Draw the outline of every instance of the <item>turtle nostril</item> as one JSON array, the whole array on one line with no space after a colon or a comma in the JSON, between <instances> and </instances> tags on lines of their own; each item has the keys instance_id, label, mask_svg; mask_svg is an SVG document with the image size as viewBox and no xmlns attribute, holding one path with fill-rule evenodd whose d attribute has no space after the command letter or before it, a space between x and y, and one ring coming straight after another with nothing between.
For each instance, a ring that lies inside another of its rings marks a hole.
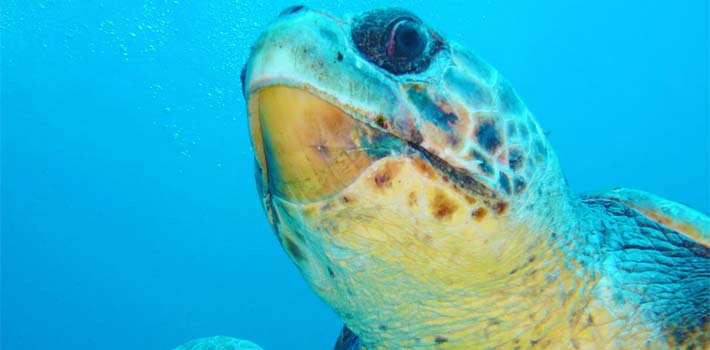
<instances>
[{"instance_id":1,"label":"turtle nostril","mask_svg":"<svg viewBox=\"0 0 710 350\"><path fill-rule=\"evenodd\" d=\"M301 5L297 5L295 6L291 6L283 10L279 15L279 17L285 16L288 15L299 12L305 8L305 6Z\"/></svg>"}]
</instances>

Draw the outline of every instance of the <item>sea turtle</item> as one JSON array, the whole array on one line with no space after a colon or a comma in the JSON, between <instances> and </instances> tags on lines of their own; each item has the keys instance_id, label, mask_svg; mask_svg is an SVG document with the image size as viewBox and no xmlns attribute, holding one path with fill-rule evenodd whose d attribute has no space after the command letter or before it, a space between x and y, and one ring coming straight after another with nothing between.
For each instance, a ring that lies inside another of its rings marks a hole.
<instances>
[{"instance_id":1,"label":"sea turtle","mask_svg":"<svg viewBox=\"0 0 710 350\"><path fill-rule=\"evenodd\" d=\"M256 181L261 201L280 243L316 293L337 313L345 325L335 349L464 349L707 349L710 345L710 218L692 209L638 190L619 189L578 196L570 193L556 156L539 125L509 83L485 61L437 32L412 13L398 8L380 9L342 18L298 5L285 10L260 36L241 75L256 162Z\"/></svg>"},{"instance_id":2,"label":"sea turtle","mask_svg":"<svg viewBox=\"0 0 710 350\"><path fill-rule=\"evenodd\" d=\"M237 339L235 338L223 336L215 336L211 337L203 338L193 340L173 350L263 350L261 347L255 344L250 341Z\"/></svg>"}]
</instances>

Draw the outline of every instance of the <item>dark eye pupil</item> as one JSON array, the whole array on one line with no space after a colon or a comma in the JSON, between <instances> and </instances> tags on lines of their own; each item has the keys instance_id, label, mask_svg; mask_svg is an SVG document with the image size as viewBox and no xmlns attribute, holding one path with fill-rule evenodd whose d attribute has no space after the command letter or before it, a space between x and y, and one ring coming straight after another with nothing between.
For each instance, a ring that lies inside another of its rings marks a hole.
<instances>
[{"instance_id":1,"label":"dark eye pupil","mask_svg":"<svg viewBox=\"0 0 710 350\"><path fill-rule=\"evenodd\" d=\"M351 38L361 56L373 64L395 75L418 74L426 71L439 52L446 48L446 44L438 33L431 29L412 13L398 8L372 10L353 18L351 24Z\"/></svg>"},{"instance_id":2,"label":"dark eye pupil","mask_svg":"<svg viewBox=\"0 0 710 350\"><path fill-rule=\"evenodd\" d=\"M388 52L392 57L409 59L418 57L424 51L426 44L423 35L415 24L410 21L406 21L396 26L393 35L393 39L391 43L392 47L388 48Z\"/></svg>"}]
</instances>

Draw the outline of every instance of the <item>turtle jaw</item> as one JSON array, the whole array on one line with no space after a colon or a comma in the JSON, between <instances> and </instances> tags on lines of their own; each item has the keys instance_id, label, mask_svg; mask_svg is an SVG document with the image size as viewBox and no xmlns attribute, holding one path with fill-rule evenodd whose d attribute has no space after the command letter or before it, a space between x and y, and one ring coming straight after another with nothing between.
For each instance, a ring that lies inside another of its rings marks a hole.
<instances>
[{"instance_id":1,"label":"turtle jaw","mask_svg":"<svg viewBox=\"0 0 710 350\"><path fill-rule=\"evenodd\" d=\"M314 201L331 195L341 189L371 162L358 146L359 139L366 131L364 125L356 125L356 119L363 116L354 114L352 109L364 111L366 107L353 101L352 83L348 85L348 80L357 81L363 79L353 65L347 40L347 24L332 15L306 8L295 11L286 11L262 33L254 46L242 73L242 87L248 106L250 133L258 170L257 177L263 204L272 221L269 201L274 197L296 202ZM345 105L353 108L347 112L339 107Z\"/></svg>"},{"instance_id":2,"label":"turtle jaw","mask_svg":"<svg viewBox=\"0 0 710 350\"><path fill-rule=\"evenodd\" d=\"M277 19L261 35L254 46L242 74L243 91L246 99L261 89L276 85L290 86L306 91L340 108L354 119L373 127L381 129L401 139L416 142L421 140L415 117L407 104L397 80L366 60L357 49L351 38L353 18L341 19L327 13L306 9Z\"/></svg>"},{"instance_id":3,"label":"turtle jaw","mask_svg":"<svg viewBox=\"0 0 710 350\"><path fill-rule=\"evenodd\" d=\"M383 156L404 153L415 154L467 192L492 203L499 195L476 176L465 170L451 166L445 160L418 144L401 139L358 121L340 108L304 90L282 85L274 85L262 89L251 95L249 102L249 121L251 137L259 168L263 176L261 180L271 194L285 200L300 202L311 202L325 199L341 192L377 160Z\"/></svg>"},{"instance_id":4,"label":"turtle jaw","mask_svg":"<svg viewBox=\"0 0 710 350\"><path fill-rule=\"evenodd\" d=\"M376 156L369 153L362 143L376 134L375 130L357 121L338 107L304 90L282 85L275 85L261 89L250 96L249 105L249 122L252 141L258 164L261 170L263 183L271 195L293 202L310 202L324 199L333 195L348 186L369 166L374 162Z\"/></svg>"},{"instance_id":5,"label":"turtle jaw","mask_svg":"<svg viewBox=\"0 0 710 350\"><path fill-rule=\"evenodd\" d=\"M326 13L310 10L300 10L281 17L265 30L255 45L243 74L244 93L252 111L259 110L260 98L252 98L262 91L272 91L274 86L290 87L316 96L322 106L333 105L323 110L339 110L330 114L354 120L400 140L425 156L426 160L474 195L487 197L492 206L516 200L531 184L537 168L543 168L548 147L527 109L507 83L490 66L454 43L448 43L436 54L429 69L415 76L396 76L388 73L365 58L356 45L352 36L358 17L342 20ZM338 185L312 196L291 194L297 200L311 200L332 192ZM267 166L266 152L256 149L258 161ZM264 134L252 139L263 146ZM313 141L311 146L318 147Z\"/></svg>"}]
</instances>

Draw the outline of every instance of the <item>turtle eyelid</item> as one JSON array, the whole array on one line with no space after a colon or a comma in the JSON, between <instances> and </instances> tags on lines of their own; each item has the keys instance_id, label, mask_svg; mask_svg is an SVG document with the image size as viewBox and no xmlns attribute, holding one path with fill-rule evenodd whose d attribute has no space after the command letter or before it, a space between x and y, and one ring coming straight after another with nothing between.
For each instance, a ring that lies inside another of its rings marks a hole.
<instances>
[{"instance_id":1,"label":"turtle eyelid","mask_svg":"<svg viewBox=\"0 0 710 350\"><path fill-rule=\"evenodd\" d=\"M351 39L362 56L370 62L394 75L415 74L421 73L427 70L435 55L447 45L437 36L432 35L431 31L424 25L420 19L406 10L390 8L370 11L355 18L351 30Z\"/></svg>"}]
</instances>

